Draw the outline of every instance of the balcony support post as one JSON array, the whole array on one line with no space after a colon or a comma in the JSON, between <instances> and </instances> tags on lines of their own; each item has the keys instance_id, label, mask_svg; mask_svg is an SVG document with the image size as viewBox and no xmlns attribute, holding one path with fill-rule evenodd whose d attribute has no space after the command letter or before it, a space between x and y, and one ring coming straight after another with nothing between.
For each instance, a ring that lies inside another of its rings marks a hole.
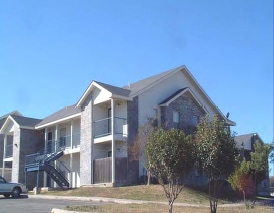
<instances>
[{"instance_id":1,"label":"balcony support post","mask_svg":"<svg viewBox=\"0 0 274 213\"><path fill-rule=\"evenodd\" d=\"M115 114L115 103L114 99L111 99L111 125L112 129L111 127L112 133L111 131L112 137L112 184L115 184L115 156L116 158L115 149L116 149L115 146L115 138L114 140L115 126L114 116Z\"/></svg>"},{"instance_id":2,"label":"balcony support post","mask_svg":"<svg viewBox=\"0 0 274 213\"><path fill-rule=\"evenodd\" d=\"M7 140L7 136L5 133L4 138L4 146L3 155L2 170L2 175L1 173L2 177L4 177L5 166L5 162L4 159L6 156L6 148Z\"/></svg>"}]
</instances>

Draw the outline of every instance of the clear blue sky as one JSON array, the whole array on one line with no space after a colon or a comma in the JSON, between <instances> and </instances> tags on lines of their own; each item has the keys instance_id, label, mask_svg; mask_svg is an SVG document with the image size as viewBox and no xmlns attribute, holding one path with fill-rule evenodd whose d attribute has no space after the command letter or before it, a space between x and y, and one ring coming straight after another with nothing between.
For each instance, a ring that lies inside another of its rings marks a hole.
<instances>
[{"instance_id":1,"label":"clear blue sky","mask_svg":"<svg viewBox=\"0 0 274 213\"><path fill-rule=\"evenodd\" d=\"M122 86L181 65L186 65L207 93L224 114L230 111L230 118L238 124L232 129L239 134L257 132L265 142L273 141L273 0L267 0L164 0L115 0L88 0L84 1L64 0L31 1L27 0L10 1L0 0L0 7L0 116L16 109L24 115L29 117L42 118L68 105L76 103L92 80L96 80L118 86Z\"/></svg>"}]
</instances>

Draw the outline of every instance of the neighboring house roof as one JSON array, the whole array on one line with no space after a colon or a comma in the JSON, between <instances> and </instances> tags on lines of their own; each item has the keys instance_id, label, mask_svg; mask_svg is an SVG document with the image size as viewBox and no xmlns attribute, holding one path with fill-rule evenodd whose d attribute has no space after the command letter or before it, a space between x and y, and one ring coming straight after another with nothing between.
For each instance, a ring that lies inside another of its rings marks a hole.
<instances>
[{"instance_id":1,"label":"neighboring house roof","mask_svg":"<svg viewBox=\"0 0 274 213\"><path fill-rule=\"evenodd\" d=\"M257 133L251 133L247 134L235 136L234 140L236 144L237 149L238 148L242 148L243 145L243 148L247 150L251 150L252 146L251 148L251 141L252 143L251 138L254 136L256 136L256 139L259 139L259 141L263 142L262 140Z\"/></svg>"},{"instance_id":2,"label":"neighboring house roof","mask_svg":"<svg viewBox=\"0 0 274 213\"><path fill-rule=\"evenodd\" d=\"M57 122L63 119L67 119L75 116L80 115L81 111L81 109L77 107L76 108L76 104L72 104L74 105L67 106L60 110L50 115L45 118L40 122L36 125L36 128L40 128L47 124L54 122Z\"/></svg>"}]
</instances>

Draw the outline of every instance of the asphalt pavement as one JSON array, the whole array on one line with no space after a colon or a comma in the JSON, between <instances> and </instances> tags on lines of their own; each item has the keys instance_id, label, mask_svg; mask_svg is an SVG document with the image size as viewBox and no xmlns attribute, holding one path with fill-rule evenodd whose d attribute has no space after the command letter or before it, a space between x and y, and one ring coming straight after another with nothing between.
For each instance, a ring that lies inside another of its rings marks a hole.
<instances>
[{"instance_id":1,"label":"asphalt pavement","mask_svg":"<svg viewBox=\"0 0 274 213\"><path fill-rule=\"evenodd\" d=\"M49 213L53 211L54 209L54 213L57 213L66 212L61 210L68 205L72 206L73 205L79 206L80 205L109 205L112 203L104 202L100 202L78 199L64 199L61 197L56 197L51 199L47 198L43 198L43 196L35 196L37 197L30 195L32 196L21 196L20 198L16 199L11 198L7 199L2 196L0 196L0 213Z\"/></svg>"}]
</instances>

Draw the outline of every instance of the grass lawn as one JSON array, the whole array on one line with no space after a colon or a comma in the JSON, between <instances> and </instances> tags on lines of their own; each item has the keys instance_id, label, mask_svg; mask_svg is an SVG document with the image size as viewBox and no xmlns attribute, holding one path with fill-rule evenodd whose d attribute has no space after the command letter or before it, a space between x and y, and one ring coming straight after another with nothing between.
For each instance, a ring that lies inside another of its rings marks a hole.
<instances>
[{"instance_id":1,"label":"grass lawn","mask_svg":"<svg viewBox=\"0 0 274 213\"><path fill-rule=\"evenodd\" d=\"M62 196L68 196L91 197L105 197L123 199L143 200L152 201L162 201L167 202L163 189L160 185L152 185L148 186L144 185L138 185L136 186L114 187L87 187L62 191L56 191L42 192L42 194ZM182 191L179 196L174 203L188 203L195 204L208 205L209 203L207 194L193 190L189 188L185 187ZM220 200L219 204L230 203L230 201Z\"/></svg>"},{"instance_id":2,"label":"grass lawn","mask_svg":"<svg viewBox=\"0 0 274 213\"><path fill-rule=\"evenodd\" d=\"M167 202L163 189L160 185L152 185L148 186L144 185L138 185L136 186L114 187L85 187L81 188L62 191L58 190L46 192L42 192L42 194L50 195L63 196L92 197L103 197L123 199L127 199L151 201L156 201ZM168 205L158 204L110 204L112 205L100 206L67 206L66 208L67 210L88 212L108 213L141 213L156 212L154 213L168 212ZM210 212L208 194L201 192L185 187L182 191L179 196L175 201L174 209L173 213L182 213L180 212L188 213L197 212L202 213L206 213ZM217 211L223 213L274 213L273 207L255 206L255 208L246 210L244 205L236 207L223 207L219 206ZM198 206L196 207L180 206L176 206L176 203L180 203L193 204ZM227 200L219 200L218 205L227 204L232 204L232 202Z\"/></svg>"},{"instance_id":3,"label":"grass lawn","mask_svg":"<svg viewBox=\"0 0 274 213\"><path fill-rule=\"evenodd\" d=\"M168 206L166 205L154 204L147 204L143 205L139 204L113 204L115 205L101 206L79 206L81 207L73 206L69 206L66 208L67 210L78 211L88 212L109 213L164 213L168 212ZM218 207L217 212L220 213L273 213L273 208L267 207L255 206L255 208L253 209L245 209L245 207L229 207L221 208L223 207ZM190 207L174 206L173 208L173 212L176 213L209 213L210 211L209 207Z\"/></svg>"}]
</instances>

